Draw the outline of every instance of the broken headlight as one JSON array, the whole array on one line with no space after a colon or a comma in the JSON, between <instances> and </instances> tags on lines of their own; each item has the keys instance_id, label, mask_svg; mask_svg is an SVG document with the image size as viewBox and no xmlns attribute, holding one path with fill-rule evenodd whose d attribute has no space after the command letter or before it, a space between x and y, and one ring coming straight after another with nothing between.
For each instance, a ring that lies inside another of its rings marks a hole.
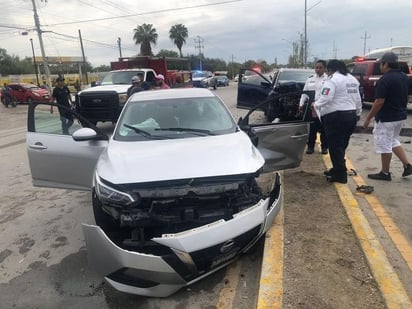
<instances>
[{"instance_id":1,"label":"broken headlight","mask_svg":"<svg viewBox=\"0 0 412 309\"><path fill-rule=\"evenodd\" d=\"M106 183L105 184L96 172L95 177L95 185L96 193L100 201L108 203L111 203L121 205L128 205L134 202L135 202L135 198L131 195L113 188Z\"/></svg>"}]
</instances>

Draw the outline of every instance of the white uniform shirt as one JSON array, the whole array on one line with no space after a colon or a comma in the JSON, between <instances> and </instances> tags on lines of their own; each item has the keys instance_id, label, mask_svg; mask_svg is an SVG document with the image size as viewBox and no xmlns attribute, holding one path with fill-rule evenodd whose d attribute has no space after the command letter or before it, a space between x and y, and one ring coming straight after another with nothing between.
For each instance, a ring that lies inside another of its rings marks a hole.
<instances>
[{"instance_id":1,"label":"white uniform shirt","mask_svg":"<svg viewBox=\"0 0 412 309\"><path fill-rule=\"evenodd\" d=\"M359 83L357 79L350 74L344 75L338 72L334 72L324 83L319 98L314 103L315 108L319 111L321 116L337 111L356 110L356 114L360 116L362 109L362 103L359 91Z\"/></svg>"},{"instance_id":2,"label":"white uniform shirt","mask_svg":"<svg viewBox=\"0 0 412 309\"><path fill-rule=\"evenodd\" d=\"M327 75L324 73L323 75L319 76L316 74L309 77L306 81L304 86L303 91L315 91L315 102L320 96L320 95L324 81L327 79ZM309 99L308 95L303 93L301 96L299 106L303 106L305 102Z\"/></svg>"}]
</instances>

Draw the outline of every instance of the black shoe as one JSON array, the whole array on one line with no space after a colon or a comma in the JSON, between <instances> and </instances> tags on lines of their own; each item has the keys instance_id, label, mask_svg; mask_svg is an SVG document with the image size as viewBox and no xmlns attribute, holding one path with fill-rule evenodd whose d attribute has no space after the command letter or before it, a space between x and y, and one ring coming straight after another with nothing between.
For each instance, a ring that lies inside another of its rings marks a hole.
<instances>
[{"instance_id":1,"label":"black shoe","mask_svg":"<svg viewBox=\"0 0 412 309\"><path fill-rule=\"evenodd\" d=\"M307 147L306 154L313 154L314 152L314 148L308 148Z\"/></svg>"},{"instance_id":2,"label":"black shoe","mask_svg":"<svg viewBox=\"0 0 412 309\"><path fill-rule=\"evenodd\" d=\"M328 149L326 148L322 148L321 153L324 155L328 154Z\"/></svg>"},{"instance_id":3,"label":"black shoe","mask_svg":"<svg viewBox=\"0 0 412 309\"><path fill-rule=\"evenodd\" d=\"M348 183L347 182L347 177L338 177L334 175L326 177L327 181L331 183L336 182L344 184Z\"/></svg>"},{"instance_id":4,"label":"black shoe","mask_svg":"<svg viewBox=\"0 0 412 309\"><path fill-rule=\"evenodd\" d=\"M324 171L323 175L324 173L324 177L325 176L329 177L333 175L333 170L331 167L331 169Z\"/></svg>"},{"instance_id":5,"label":"black shoe","mask_svg":"<svg viewBox=\"0 0 412 309\"><path fill-rule=\"evenodd\" d=\"M407 164L407 166L405 167L403 172L402 175L404 177L411 175L412 175L412 166L411 164Z\"/></svg>"},{"instance_id":6,"label":"black shoe","mask_svg":"<svg viewBox=\"0 0 412 309\"><path fill-rule=\"evenodd\" d=\"M391 181L392 179L391 180L391 175L390 173L386 174L381 171L379 173L375 174L368 174L368 178L378 180Z\"/></svg>"}]
</instances>

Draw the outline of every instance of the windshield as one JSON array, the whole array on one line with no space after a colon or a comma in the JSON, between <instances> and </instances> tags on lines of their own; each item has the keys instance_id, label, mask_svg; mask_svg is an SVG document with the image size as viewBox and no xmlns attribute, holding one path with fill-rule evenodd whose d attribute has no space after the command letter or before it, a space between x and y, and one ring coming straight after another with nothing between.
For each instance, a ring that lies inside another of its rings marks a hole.
<instances>
[{"instance_id":1,"label":"windshield","mask_svg":"<svg viewBox=\"0 0 412 309\"><path fill-rule=\"evenodd\" d=\"M42 89L37 86L33 84L27 84L24 86L26 89L35 90L39 90Z\"/></svg>"},{"instance_id":2,"label":"windshield","mask_svg":"<svg viewBox=\"0 0 412 309\"><path fill-rule=\"evenodd\" d=\"M201 77L208 77L208 74L205 72L195 72L193 75L194 78Z\"/></svg>"},{"instance_id":3,"label":"windshield","mask_svg":"<svg viewBox=\"0 0 412 309\"><path fill-rule=\"evenodd\" d=\"M103 79L101 85L123 84L131 84L131 80L133 76L135 76L139 74L143 74L144 76L144 71L118 71L116 72L109 72Z\"/></svg>"},{"instance_id":4,"label":"windshield","mask_svg":"<svg viewBox=\"0 0 412 309\"><path fill-rule=\"evenodd\" d=\"M151 139L163 139L168 138L172 139L226 134L236 132L237 126L232 117L222 102L217 97L206 97L204 98L183 98L143 101L131 101L127 103L118 122L114 136L114 140L131 141L145 141Z\"/></svg>"},{"instance_id":5,"label":"windshield","mask_svg":"<svg viewBox=\"0 0 412 309\"><path fill-rule=\"evenodd\" d=\"M287 82L292 81L305 83L308 77L309 77L314 74L314 72L309 70L305 71L299 71L295 70L297 71L284 71L280 72L279 77L279 82Z\"/></svg>"}]
</instances>

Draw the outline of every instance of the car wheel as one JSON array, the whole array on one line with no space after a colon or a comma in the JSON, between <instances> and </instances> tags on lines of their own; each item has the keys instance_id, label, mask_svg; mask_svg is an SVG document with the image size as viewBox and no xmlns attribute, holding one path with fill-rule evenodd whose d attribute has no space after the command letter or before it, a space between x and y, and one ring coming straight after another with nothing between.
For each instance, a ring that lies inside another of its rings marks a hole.
<instances>
[{"instance_id":1,"label":"car wheel","mask_svg":"<svg viewBox=\"0 0 412 309\"><path fill-rule=\"evenodd\" d=\"M105 232L109 231L113 231L117 229L117 225L112 217L105 212L103 211L101 202L98 199L94 190L93 188L92 201L93 199L93 211L95 219L97 225L102 228Z\"/></svg>"}]
</instances>

